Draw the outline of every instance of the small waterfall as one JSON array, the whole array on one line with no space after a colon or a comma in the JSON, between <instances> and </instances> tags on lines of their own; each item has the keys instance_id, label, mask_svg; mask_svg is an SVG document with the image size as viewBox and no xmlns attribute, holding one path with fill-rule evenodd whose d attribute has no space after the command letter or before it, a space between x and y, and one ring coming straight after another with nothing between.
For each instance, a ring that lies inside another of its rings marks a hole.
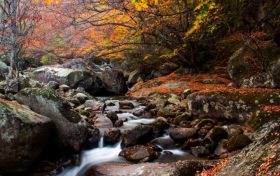
<instances>
[{"instance_id":1,"label":"small waterfall","mask_svg":"<svg viewBox=\"0 0 280 176\"><path fill-rule=\"evenodd\" d=\"M104 146L104 137L102 136L99 141L98 146L98 148L103 148Z\"/></svg>"},{"instance_id":2,"label":"small waterfall","mask_svg":"<svg viewBox=\"0 0 280 176\"><path fill-rule=\"evenodd\" d=\"M112 146L113 145L110 146L104 145L104 136L103 138L104 129L100 129L101 131L102 136L99 141L98 144L98 148L94 148L94 149L82 151L81 156L81 164L78 166L66 168L63 172L57 175L58 176L70 176L83 175L82 173L89 168L94 165L109 162L126 163L126 162L123 158L119 157L119 153L121 152L121 141L120 141L116 144ZM130 113L119 113L118 115L120 119L127 120L125 121L123 127L119 128L121 129L131 129L141 124L149 124L153 123L156 119L147 119L139 118L135 116ZM170 161L178 160L179 159L186 155L187 153L178 149L163 149L162 154L162 155L157 161L161 162L165 160ZM170 138L169 135L165 134L161 137L164 138ZM168 154L163 154L166 152L172 153L172 155Z\"/></svg>"}]
</instances>

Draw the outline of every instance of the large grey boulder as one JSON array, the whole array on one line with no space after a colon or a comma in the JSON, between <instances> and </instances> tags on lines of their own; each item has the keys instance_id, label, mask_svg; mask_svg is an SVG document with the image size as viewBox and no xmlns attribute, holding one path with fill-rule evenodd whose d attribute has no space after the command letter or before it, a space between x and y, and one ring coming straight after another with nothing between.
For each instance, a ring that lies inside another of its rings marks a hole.
<instances>
[{"instance_id":1,"label":"large grey boulder","mask_svg":"<svg viewBox=\"0 0 280 176\"><path fill-rule=\"evenodd\" d=\"M53 128L53 125L50 118L40 115L32 111L25 106L23 106L15 102L7 101L0 99L0 165L0 173L8 173L23 172L29 169L32 164L39 159L43 152L46 148Z\"/></svg>"},{"instance_id":2,"label":"large grey boulder","mask_svg":"<svg viewBox=\"0 0 280 176\"><path fill-rule=\"evenodd\" d=\"M67 85L71 88L83 87L86 91L92 94L97 94L101 92L108 92L112 94L118 94L116 95L124 94L127 90L126 81L122 72L118 70L110 68L110 67L98 70L98 71L94 70L76 69L69 68L65 68L59 65L60 66L54 66L42 67L35 70L31 75L32 78L36 80L47 84L51 81L57 81L60 85L63 84Z\"/></svg>"},{"instance_id":3,"label":"large grey boulder","mask_svg":"<svg viewBox=\"0 0 280 176\"><path fill-rule=\"evenodd\" d=\"M71 88L82 87L86 89L90 89L93 87L91 86L100 87L96 85L98 82L98 78L93 75L89 72L84 70L76 69L64 68L54 67L48 66L50 67L42 67L37 69L32 73L31 77L34 79L44 83L47 83L51 81L55 81L59 83L60 84L65 84L71 87ZM100 79L99 82L100 84Z\"/></svg>"},{"instance_id":4,"label":"large grey boulder","mask_svg":"<svg viewBox=\"0 0 280 176\"><path fill-rule=\"evenodd\" d=\"M25 88L15 95L16 100L21 103L30 107L34 111L45 116L49 117L53 121L55 125L56 137L56 142L59 149L66 151L71 151L78 152L85 141L87 136L87 131L85 122L81 118L76 112L72 111L70 105L65 102L53 89L49 88Z\"/></svg>"}]
</instances>

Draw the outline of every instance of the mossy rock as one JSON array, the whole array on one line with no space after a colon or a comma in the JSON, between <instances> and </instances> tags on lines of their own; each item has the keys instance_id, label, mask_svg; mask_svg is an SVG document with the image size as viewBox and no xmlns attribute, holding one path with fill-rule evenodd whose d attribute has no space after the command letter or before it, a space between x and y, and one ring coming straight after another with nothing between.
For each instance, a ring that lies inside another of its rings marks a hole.
<instances>
[{"instance_id":1,"label":"mossy rock","mask_svg":"<svg viewBox=\"0 0 280 176\"><path fill-rule=\"evenodd\" d=\"M48 117L53 120L56 129L55 140L58 150L64 150L64 152L78 152L85 141L87 136L86 124L82 123L80 115L76 112L72 110L70 104L68 103L56 93L54 89L48 88L26 88L17 93L15 97L17 101L30 107L34 111L38 113Z\"/></svg>"},{"instance_id":2,"label":"mossy rock","mask_svg":"<svg viewBox=\"0 0 280 176\"><path fill-rule=\"evenodd\" d=\"M28 170L42 155L47 149L46 147L48 146L50 137L53 131L53 124L50 118L40 115L32 111L28 108L15 102L7 101L0 98L0 147L1 145L0 154L0 173L20 173Z\"/></svg>"},{"instance_id":3,"label":"mossy rock","mask_svg":"<svg viewBox=\"0 0 280 176\"><path fill-rule=\"evenodd\" d=\"M188 96L187 100L189 109L192 115L199 116L207 116L213 118L224 118L234 120L241 122L245 122L251 118L261 106L270 105L280 105L280 93L276 92L255 92L249 91L246 93L232 92L218 91L216 92L200 92L194 93Z\"/></svg>"}]
</instances>

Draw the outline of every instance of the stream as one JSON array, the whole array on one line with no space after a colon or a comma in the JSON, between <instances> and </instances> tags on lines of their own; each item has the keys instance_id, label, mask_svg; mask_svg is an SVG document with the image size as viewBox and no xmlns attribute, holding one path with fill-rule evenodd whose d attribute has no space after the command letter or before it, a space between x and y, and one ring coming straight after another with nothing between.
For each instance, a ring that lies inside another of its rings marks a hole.
<instances>
[{"instance_id":1,"label":"stream","mask_svg":"<svg viewBox=\"0 0 280 176\"><path fill-rule=\"evenodd\" d=\"M104 163L130 163L118 155L121 151L121 141L114 145L108 145L104 146L103 138L102 136L97 147L89 150L85 150L81 152L81 161L79 166L71 167L67 168L56 176L77 176L75 175L83 176L86 171L93 166ZM123 126L118 129L124 130L133 128L141 124L149 124L153 123L156 119L151 119L139 118L135 116L130 112L125 112L121 113L118 113L118 117L125 121ZM173 162L180 159L184 159L190 157L190 154L178 149L174 149L162 148L161 156L153 162ZM170 137L166 134L159 138L164 138L166 139ZM102 134L102 129L100 129L100 130ZM137 107L140 108L142 107Z\"/></svg>"}]
</instances>

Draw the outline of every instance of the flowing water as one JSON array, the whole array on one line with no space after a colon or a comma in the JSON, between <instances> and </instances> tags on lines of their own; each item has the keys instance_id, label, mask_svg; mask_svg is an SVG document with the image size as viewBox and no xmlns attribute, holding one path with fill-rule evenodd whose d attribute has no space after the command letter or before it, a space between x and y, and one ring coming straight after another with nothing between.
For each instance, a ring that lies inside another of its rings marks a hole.
<instances>
[{"instance_id":1,"label":"flowing water","mask_svg":"<svg viewBox=\"0 0 280 176\"><path fill-rule=\"evenodd\" d=\"M81 156L81 161L79 166L78 166L67 168L61 173L56 176L72 176L83 175L83 174L86 170L94 165L100 164L103 163L128 163L126 160L121 157L118 156L121 151L121 141L119 141L116 145L110 146L104 146L103 140L103 136L99 142L98 147L90 150L86 150L82 151ZM117 115L119 116L119 118L124 120L125 121L123 127L119 128L122 130L129 129L131 129L135 127L140 124L149 124L153 123L156 119L140 119L130 113L121 113ZM172 161L177 160L183 157L188 156L188 153L182 151L177 149L163 149L162 154L156 161L161 162L168 162ZM164 138L168 138L170 136L166 135L162 137Z\"/></svg>"}]
</instances>

